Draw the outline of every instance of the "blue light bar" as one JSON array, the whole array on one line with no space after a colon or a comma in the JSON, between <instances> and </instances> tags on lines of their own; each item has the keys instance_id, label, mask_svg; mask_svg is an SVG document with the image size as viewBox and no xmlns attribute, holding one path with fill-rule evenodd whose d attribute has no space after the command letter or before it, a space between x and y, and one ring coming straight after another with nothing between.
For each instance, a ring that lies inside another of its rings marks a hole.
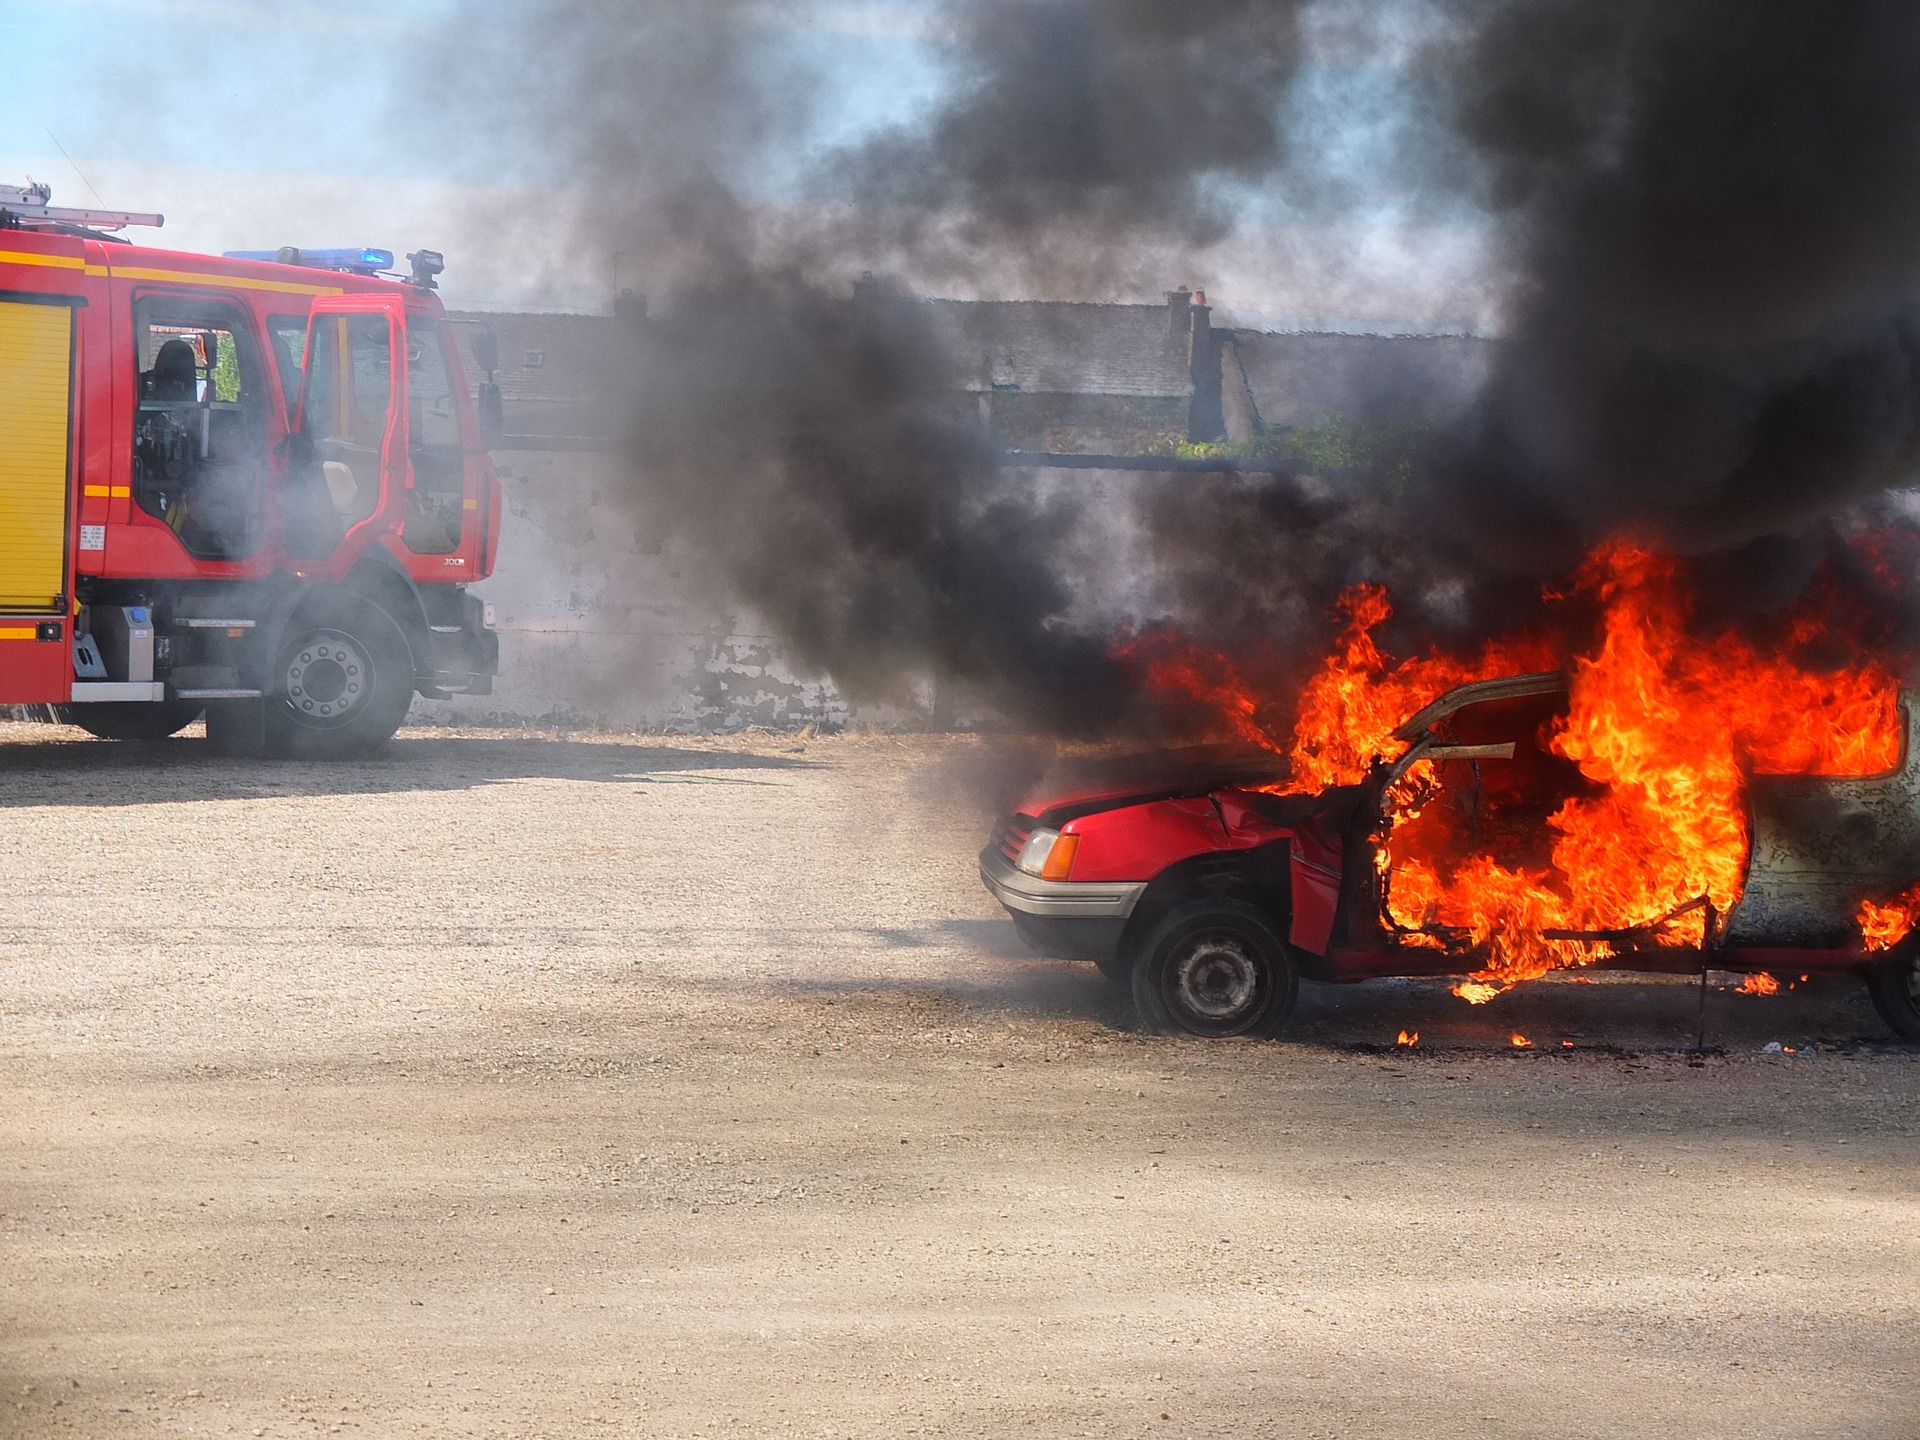
<instances>
[{"instance_id":1,"label":"blue light bar","mask_svg":"<svg viewBox=\"0 0 1920 1440\"><path fill-rule=\"evenodd\" d=\"M370 276L393 270L395 258L392 251L369 247L330 249L303 249L295 247L283 247L276 251L242 251L224 252L224 258L295 265L310 268Z\"/></svg>"}]
</instances>

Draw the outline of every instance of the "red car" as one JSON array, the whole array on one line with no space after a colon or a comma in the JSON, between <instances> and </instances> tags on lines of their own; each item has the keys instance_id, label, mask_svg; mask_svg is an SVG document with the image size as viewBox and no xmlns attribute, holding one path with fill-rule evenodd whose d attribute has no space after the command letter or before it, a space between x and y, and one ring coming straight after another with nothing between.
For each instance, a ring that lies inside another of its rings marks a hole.
<instances>
[{"instance_id":1,"label":"red car","mask_svg":"<svg viewBox=\"0 0 1920 1440\"><path fill-rule=\"evenodd\" d=\"M1425 759L1454 803L1472 808L1484 793L1501 793L1503 833L1513 834L1515 817L1542 833L1569 763L1545 749L1546 723L1565 708L1568 681L1556 673L1463 684L1416 713L1394 733L1405 752L1376 762L1364 782L1305 796L1264 792L1285 770L1281 757L1208 748L1133 758L1051 782L1026 796L979 856L982 878L1032 949L1055 957L1090 961L1129 985L1144 1022L1156 1030L1212 1037L1276 1033L1289 1018L1300 977L1326 981L1469 975L1485 958L1458 937L1411 931L1390 920L1377 855L1389 828L1385 796L1414 763ZM1857 975L1867 980L1882 1017L1904 1039L1920 1043L1920 930L1881 953L1866 949L1857 917L1861 900L1896 896L1920 881L1920 703L1903 693L1903 763L1888 775L1866 778L1754 776L1747 788L1750 857L1740 901L1711 931L1711 946L1656 944L1650 930L1581 933L1612 950L1600 968L1697 974L1703 966L1735 972Z\"/></svg>"}]
</instances>

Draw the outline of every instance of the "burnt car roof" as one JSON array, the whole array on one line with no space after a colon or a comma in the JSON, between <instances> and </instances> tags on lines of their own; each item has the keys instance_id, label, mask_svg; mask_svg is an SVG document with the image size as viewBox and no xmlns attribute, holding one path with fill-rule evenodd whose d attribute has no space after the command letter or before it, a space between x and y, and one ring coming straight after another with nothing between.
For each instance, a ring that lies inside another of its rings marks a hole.
<instances>
[{"instance_id":1,"label":"burnt car roof","mask_svg":"<svg viewBox=\"0 0 1920 1440\"><path fill-rule=\"evenodd\" d=\"M1037 817L1041 823L1057 826L1082 815L1156 799L1203 794L1226 789L1253 789L1286 779L1291 768L1285 755L1244 745L1217 744L1059 762L1017 803L1016 813ZM1553 693L1567 689L1570 679L1562 672L1546 672L1470 682L1450 690L1414 714L1393 733L1396 739L1411 741L1454 712L1481 702ZM1296 805L1313 797L1288 797Z\"/></svg>"},{"instance_id":2,"label":"burnt car roof","mask_svg":"<svg viewBox=\"0 0 1920 1440\"><path fill-rule=\"evenodd\" d=\"M1470 705L1488 701L1552 693L1567 690L1570 678L1562 672L1541 672L1466 683L1448 691L1403 722L1392 734L1395 739L1411 742L1441 720Z\"/></svg>"}]
</instances>

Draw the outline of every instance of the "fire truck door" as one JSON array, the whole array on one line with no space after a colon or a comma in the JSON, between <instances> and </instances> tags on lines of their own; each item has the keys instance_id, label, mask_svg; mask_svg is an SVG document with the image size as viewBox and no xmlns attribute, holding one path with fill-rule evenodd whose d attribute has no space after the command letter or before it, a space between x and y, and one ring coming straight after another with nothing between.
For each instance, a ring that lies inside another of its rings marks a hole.
<instances>
[{"instance_id":1,"label":"fire truck door","mask_svg":"<svg viewBox=\"0 0 1920 1440\"><path fill-rule=\"evenodd\" d=\"M72 661L66 623L74 326L73 302L60 298L0 298L0 702L25 703L66 700L70 692Z\"/></svg>"},{"instance_id":2,"label":"fire truck door","mask_svg":"<svg viewBox=\"0 0 1920 1440\"><path fill-rule=\"evenodd\" d=\"M388 511L389 498L404 491L407 444L405 429L405 365L405 312L402 298L383 296L326 297L315 301L308 332L298 431L289 473L286 529L288 553L310 559L328 555L356 530L377 523Z\"/></svg>"}]
</instances>

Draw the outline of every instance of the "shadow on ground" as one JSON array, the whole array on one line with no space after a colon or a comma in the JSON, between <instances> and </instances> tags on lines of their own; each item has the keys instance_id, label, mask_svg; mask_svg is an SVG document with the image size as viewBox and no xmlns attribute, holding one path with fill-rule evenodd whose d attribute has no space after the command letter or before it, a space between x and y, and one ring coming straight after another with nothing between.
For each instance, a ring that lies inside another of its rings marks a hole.
<instances>
[{"instance_id":1,"label":"shadow on ground","mask_svg":"<svg viewBox=\"0 0 1920 1440\"><path fill-rule=\"evenodd\" d=\"M636 786L650 783L744 785L775 783L769 772L818 768L818 763L798 757L709 748L685 748L549 738L403 735L371 758L338 762L237 760L214 755L203 738L191 735L150 743L106 742L49 727L27 738L11 733L0 746L0 807L61 805L108 806L301 796L457 791L524 779L558 779Z\"/></svg>"},{"instance_id":2,"label":"shadow on ground","mask_svg":"<svg viewBox=\"0 0 1920 1440\"><path fill-rule=\"evenodd\" d=\"M1404 1030L1421 1050L1544 1051L1607 1049L1652 1053L1760 1051L1772 1041L1801 1052L1816 1047L1907 1052L1878 1017L1863 983L1847 979L1783 977L1780 993L1767 997L1738 993L1738 978L1715 973L1703 992L1698 978L1604 974L1592 977L1556 976L1516 987L1487 1004L1472 1006L1454 995L1446 981L1388 979L1341 985L1304 982L1284 1040L1335 1049L1366 1047L1396 1048ZM965 977L915 982L822 982L801 986L809 992L939 992L971 1010L1052 1021L1083 1021L1123 1031L1137 1029L1137 1017L1126 989L1102 977L1091 964L1038 958L1025 949L1006 921L954 919L908 934L866 932L905 946L963 945L978 958Z\"/></svg>"}]
</instances>

